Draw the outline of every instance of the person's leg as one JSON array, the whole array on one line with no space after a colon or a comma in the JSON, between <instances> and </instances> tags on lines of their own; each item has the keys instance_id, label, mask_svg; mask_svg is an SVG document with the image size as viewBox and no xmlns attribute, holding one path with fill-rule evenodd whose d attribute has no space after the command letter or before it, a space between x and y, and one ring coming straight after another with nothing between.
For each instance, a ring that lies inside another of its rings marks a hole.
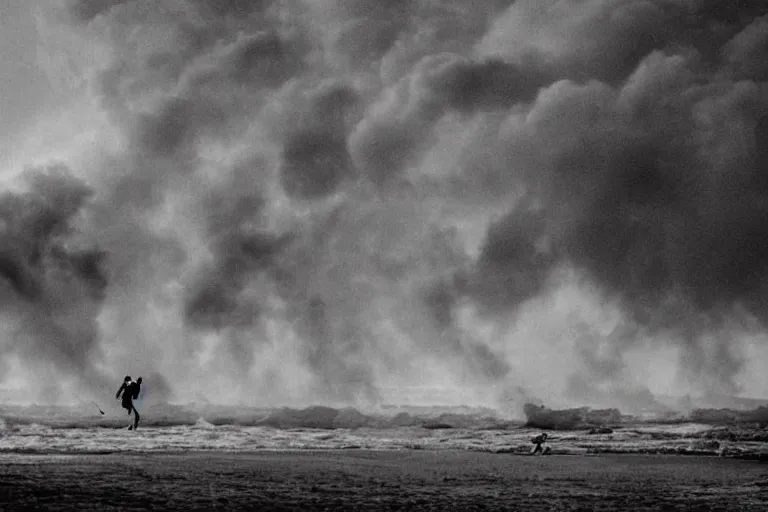
<instances>
[{"instance_id":1,"label":"person's leg","mask_svg":"<svg viewBox=\"0 0 768 512\"><path fill-rule=\"evenodd\" d=\"M134 420L133 429L136 430L140 419L140 416L138 412L134 407L133 409L135 417L134 416Z\"/></svg>"}]
</instances>

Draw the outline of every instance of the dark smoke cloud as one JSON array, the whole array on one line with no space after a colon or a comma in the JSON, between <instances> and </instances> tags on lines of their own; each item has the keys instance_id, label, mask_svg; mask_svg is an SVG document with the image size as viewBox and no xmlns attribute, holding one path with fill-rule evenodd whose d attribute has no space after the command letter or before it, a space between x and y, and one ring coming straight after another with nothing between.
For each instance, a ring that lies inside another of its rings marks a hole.
<instances>
[{"instance_id":1,"label":"dark smoke cloud","mask_svg":"<svg viewBox=\"0 0 768 512\"><path fill-rule=\"evenodd\" d=\"M481 10L461 0L438 2L410 2L404 1L378 2L365 0L319 2L312 6L313 26L320 20L324 25L319 37L323 42L329 62L337 72L374 72L386 84L393 83L406 74L421 58L446 52L462 54L483 35L496 17L513 2L509 0L497 0L485 2Z\"/></svg>"},{"instance_id":2,"label":"dark smoke cloud","mask_svg":"<svg viewBox=\"0 0 768 512\"><path fill-rule=\"evenodd\" d=\"M478 110L490 110L508 108L518 103L531 101L540 87L548 82L546 77L538 75L536 69L524 69L500 60L491 59L483 62L461 61L447 67L432 80L432 90L446 107L462 112L471 113Z\"/></svg>"},{"instance_id":3,"label":"dark smoke cloud","mask_svg":"<svg viewBox=\"0 0 768 512\"><path fill-rule=\"evenodd\" d=\"M65 4L74 29L104 50L93 67L92 93L110 121L117 142L102 149L94 165L79 169L90 189L69 178L14 196L4 201L10 242L0 254L4 304L23 304L31 319L39 303L75 287L74 300L55 306L66 319L60 357L41 352L64 367L94 375L99 352L121 368L133 362L164 376L164 397L193 384L186 376L200 371L243 394L256 381L275 396L338 402L380 400L379 381L437 379L474 389L537 387L561 375L574 400L645 404L651 399L644 383L621 383L631 371L627 356L649 338L657 347L678 349L681 376L708 392L738 392L736 377L745 364L739 338L764 329L768 320L766 218L766 13L763 1L740 10L725 1L628 0L450 2L348 0L300 1L80 1ZM619 308L618 328L608 330L553 309L551 326L531 325L570 285L599 309ZM534 333L526 347L557 338L558 328L574 356L567 366L525 373L533 365L510 352L518 333ZM26 323L21 330L34 348L63 324L56 319L45 332ZM60 245L71 237L84 246Z\"/></svg>"},{"instance_id":4,"label":"dark smoke cloud","mask_svg":"<svg viewBox=\"0 0 768 512\"><path fill-rule=\"evenodd\" d=\"M384 185L409 165L417 164L422 153L434 144L434 126L443 116L452 111L470 114L479 110L501 109L532 100L538 89L548 81L538 70L525 69L496 60L474 62L455 55L440 55L421 59L409 76L401 79L390 95L385 96L359 124L351 139L352 151L371 180L380 185Z\"/></svg>"},{"instance_id":5,"label":"dark smoke cloud","mask_svg":"<svg viewBox=\"0 0 768 512\"><path fill-rule=\"evenodd\" d=\"M214 266L210 270L202 274L202 282L196 285L194 291L185 308L186 317L192 325L205 326L216 328L231 325L249 325L258 320L259 309L257 304L248 304L238 299L238 295L246 285L249 279L255 278L260 272L269 270L274 267L282 249L290 240L290 235L280 236L270 233L251 232L243 226L249 221L248 214L242 210L254 210L258 216L258 205L252 204L253 199L247 198L224 211L212 212L211 224L225 227L213 235Z\"/></svg>"},{"instance_id":6,"label":"dark smoke cloud","mask_svg":"<svg viewBox=\"0 0 768 512\"><path fill-rule=\"evenodd\" d=\"M734 79L739 80L765 81L768 77L768 66L766 62L768 58L768 49L765 44L765 33L768 28L768 14L755 19L748 26L729 41L722 49L722 56L727 65L726 70L731 73Z\"/></svg>"},{"instance_id":7,"label":"dark smoke cloud","mask_svg":"<svg viewBox=\"0 0 768 512\"><path fill-rule=\"evenodd\" d=\"M94 370L92 364L100 359L96 318L108 284L103 268L106 254L81 242L75 225L77 217L86 206L92 194L88 186L76 177L64 166L51 166L43 169L29 169L24 174L24 189L17 192L5 192L0 199L0 214L2 219L0 269L2 288L0 308L7 322L17 326L18 331L5 348L8 352L28 358L35 364L51 363L58 376L90 384L101 384L104 376Z\"/></svg>"},{"instance_id":8,"label":"dark smoke cloud","mask_svg":"<svg viewBox=\"0 0 768 512\"><path fill-rule=\"evenodd\" d=\"M212 80L233 81L237 84L245 86L274 88L279 86L286 81L298 75L304 68L302 57L306 50L302 49L299 41L286 39L273 32L268 32L245 36L230 46L221 59L220 64L204 78Z\"/></svg>"},{"instance_id":9,"label":"dark smoke cloud","mask_svg":"<svg viewBox=\"0 0 768 512\"><path fill-rule=\"evenodd\" d=\"M628 75L645 55L669 42L668 37L679 35L682 27L680 21L684 8L671 2L640 1L636 2L620 0L607 1L567 2L523 0L516 2L494 23L481 44L484 50L494 55L502 56L517 62L534 61L561 77L602 80L609 83L619 81Z\"/></svg>"},{"instance_id":10,"label":"dark smoke cloud","mask_svg":"<svg viewBox=\"0 0 768 512\"><path fill-rule=\"evenodd\" d=\"M738 303L763 321L768 320L765 298L768 255L760 241L766 237L766 195L754 185L762 179L763 163L753 157L758 148L755 134L768 101L764 84L718 79L721 69L713 69L697 60L694 53L650 53L623 85L614 87L593 81L582 84L562 80L541 92L524 120L515 125L506 150L530 196L542 206L535 216L516 208L490 229L474 272L488 283L468 292L492 311L503 303L513 308L540 292L551 271L566 264L579 270L608 296L619 299L632 320L651 330L678 331L684 351L683 364L699 377L715 371L719 384L733 390L732 381L740 366L722 336L715 357L705 356L700 344L710 328L686 330L685 325L701 325L701 314L710 320L713 331ZM752 26L748 26L731 41L751 36ZM604 367L619 359L615 354L595 367ZM598 59L589 63L605 67Z\"/></svg>"},{"instance_id":11,"label":"dark smoke cloud","mask_svg":"<svg viewBox=\"0 0 768 512\"><path fill-rule=\"evenodd\" d=\"M265 343L266 337L263 331L263 320L270 315L269 299L276 283L285 278L284 261L286 251L294 241L296 235L290 231L280 232L264 227L264 210L266 201L258 178L263 176L264 163L259 158L239 165L219 185L208 188L194 211L202 214L203 240L209 256L204 262L196 267L191 282L187 283L183 305L183 318L191 329L206 332L224 333L219 348L226 352L239 371L247 373L253 361L255 344Z\"/></svg>"},{"instance_id":12,"label":"dark smoke cloud","mask_svg":"<svg viewBox=\"0 0 768 512\"><path fill-rule=\"evenodd\" d=\"M213 106L200 102L194 102L188 99L174 98L165 103L157 113L141 115L138 119L136 130L136 137L137 149L140 153L158 157L172 156L195 142L200 136L203 129L212 131L221 126L223 115Z\"/></svg>"},{"instance_id":13,"label":"dark smoke cloud","mask_svg":"<svg viewBox=\"0 0 768 512\"><path fill-rule=\"evenodd\" d=\"M390 50L404 31L413 11L413 3L401 0L395 0L391 2L357 1L338 0L325 3L318 7L330 23L339 24L339 29L329 44L332 52L341 56L345 65L353 69L366 67L379 60Z\"/></svg>"},{"instance_id":14,"label":"dark smoke cloud","mask_svg":"<svg viewBox=\"0 0 768 512\"><path fill-rule=\"evenodd\" d=\"M299 198L312 199L324 197L334 192L342 182L355 176L357 172L347 149L347 136L355 116L355 112L359 99L355 90L342 84L332 84L324 86L316 92L305 111L291 109L291 119L281 119L281 123L291 127L287 130L282 127L278 129L282 134L282 149L281 184L288 195Z\"/></svg>"},{"instance_id":15,"label":"dark smoke cloud","mask_svg":"<svg viewBox=\"0 0 768 512\"><path fill-rule=\"evenodd\" d=\"M347 151L345 139L332 134L303 131L290 136L286 141L283 149L284 166L282 172L282 180L283 186L288 194L308 198L326 195L334 191L341 181L353 172L352 164Z\"/></svg>"},{"instance_id":16,"label":"dark smoke cloud","mask_svg":"<svg viewBox=\"0 0 768 512\"><path fill-rule=\"evenodd\" d=\"M478 260L469 276L464 277L464 292L472 295L487 308L507 308L521 303L526 300L543 292L552 269L558 260L558 255L548 246L546 218L543 211L522 207L489 228Z\"/></svg>"}]
</instances>

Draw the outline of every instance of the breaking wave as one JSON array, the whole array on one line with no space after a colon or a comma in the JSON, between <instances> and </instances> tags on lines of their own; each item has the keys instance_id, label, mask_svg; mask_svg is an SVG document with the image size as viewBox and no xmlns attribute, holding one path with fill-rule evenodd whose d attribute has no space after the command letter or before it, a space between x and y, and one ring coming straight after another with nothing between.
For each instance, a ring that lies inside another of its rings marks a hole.
<instances>
[{"instance_id":1,"label":"breaking wave","mask_svg":"<svg viewBox=\"0 0 768 512\"><path fill-rule=\"evenodd\" d=\"M496 453L526 454L532 449L531 438L543 428L552 430L548 442L553 455L620 453L711 455L768 460L768 422L747 422L742 420L765 420L764 408L736 413L712 410L707 415L700 411L658 422L611 412L576 409L558 411L539 406L528 408L528 422L509 419L492 410L476 408L390 407L365 414L355 409L323 407L262 409L255 408L154 404L141 409L142 421L139 431L128 431L129 417L124 411L87 412L82 406L64 408L36 406L0 407L0 454L129 453L196 451L321 450L363 449L370 450L469 450Z\"/></svg>"},{"instance_id":2,"label":"breaking wave","mask_svg":"<svg viewBox=\"0 0 768 512\"><path fill-rule=\"evenodd\" d=\"M524 408L525 419L517 419L493 409L477 407L404 406L386 406L364 413L354 408L336 408L324 406L315 406L304 408L268 408L158 403L144 406L138 403L142 426L159 428L185 426L199 428L210 428L224 426L255 427L269 427L277 429L390 429L413 427L429 430L455 429L504 430L525 427L559 431L608 429L646 424L673 424L737 425L754 424L761 428L768 426L768 405L749 410L715 409L695 409L687 413L669 411L647 415L626 415L615 409L591 409L587 407L557 410L540 405L526 404ZM125 410L115 407L100 415L100 409L90 404L81 404L73 406L42 406L38 405L16 406L0 406L0 432L16 427L35 425L56 429L81 428L124 428L130 420Z\"/></svg>"},{"instance_id":3,"label":"breaking wave","mask_svg":"<svg viewBox=\"0 0 768 512\"><path fill-rule=\"evenodd\" d=\"M503 417L493 410L481 408L400 407L385 407L378 411L364 414L353 408L337 408L322 406L314 406L301 409L285 408L261 408L226 406L208 406L161 404L150 405L145 408L137 404L143 426L152 427L195 426L208 425L212 426L271 427L279 429L308 428L317 429L396 428L400 427L449 428L502 428L521 423ZM123 409L110 410L102 416L94 406L85 405L64 407L48 406L12 406L0 407L0 427L7 426L36 424L58 429L75 428L124 428L128 421L128 416Z\"/></svg>"}]
</instances>

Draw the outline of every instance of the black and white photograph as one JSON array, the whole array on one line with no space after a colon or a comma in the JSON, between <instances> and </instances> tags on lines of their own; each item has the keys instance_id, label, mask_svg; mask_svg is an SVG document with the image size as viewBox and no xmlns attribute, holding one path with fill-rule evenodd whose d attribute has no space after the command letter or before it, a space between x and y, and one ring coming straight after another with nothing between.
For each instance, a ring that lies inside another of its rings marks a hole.
<instances>
[{"instance_id":1,"label":"black and white photograph","mask_svg":"<svg viewBox=\"0 0 768 512\"><path fill-rule=\"evenodd\" d=\"M768 511L768 0L0 0L0 511L106 511Z\"/></svg>"}]
</instances>

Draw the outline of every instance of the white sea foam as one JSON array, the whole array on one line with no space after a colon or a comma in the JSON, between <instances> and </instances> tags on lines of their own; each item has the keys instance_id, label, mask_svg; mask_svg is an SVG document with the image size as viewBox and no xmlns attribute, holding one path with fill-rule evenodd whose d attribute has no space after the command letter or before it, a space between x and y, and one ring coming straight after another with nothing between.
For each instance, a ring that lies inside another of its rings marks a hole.
<instances>
[{"instance_id":1,"label":"white sea foam","mask_svg":"<svg viewBox=\"0 0 768 512\"><path fill-rule=\"evenodd\" d=\"M4 433L0 439L0 452L77 453L212 450L239 451L296 449L305 450L333 450L355 448L377 450L419 449L430 450L469 450L493 452L526 453L531 447L530 439L537 431L524 428L505 430L441 429L426 430L416 427L402 427L391 429L368 428L323 430L307 428L285 429L262 427L215 426L201 422L191 426L150 427L132 431L125 429L91 427L87 428L52 429L34 425L19 426ZM583 432L560 435L553 433L548 443L555 454L579 454L605 452L636 453L718 453L723 443L697 448L700 439L669 433L669 437L663 439L634 430L628 431L619 430L611 434L593 436ZM764 449L765 443L733 443L728 443L731 449ZM665 430L660 425L655 433Z\"/></svg>"},{"instance_id":2,"label":"white sea foam","mask_svg":"<svg viewBox=\"0 0 768 512\"><path fill-rule=\"evenodd\" d=\"M268 450L333 450L348 449L393 450L412 449L435 450L470 450L500 453L528 453L532 447L531 438L540 432L481 410L447 411L441 408L410 410L395 409L365 415L353 410L317 407L300 410L286 409L264 410L233 408L210 408L204 410L167 405L147 408L142 414L142 424L136 432L127 430L130 419L127 415L79 416L77 409L31 407L0 410L0 453L54 453L150 452L204 450L245 451ZM665 424L642 423L598 430L551 431L548 443L554 454L624 453L667 453L725 455L768 454L768 432L739 436L710 425L693 423Z\"/></svg>"}]
</instances>

